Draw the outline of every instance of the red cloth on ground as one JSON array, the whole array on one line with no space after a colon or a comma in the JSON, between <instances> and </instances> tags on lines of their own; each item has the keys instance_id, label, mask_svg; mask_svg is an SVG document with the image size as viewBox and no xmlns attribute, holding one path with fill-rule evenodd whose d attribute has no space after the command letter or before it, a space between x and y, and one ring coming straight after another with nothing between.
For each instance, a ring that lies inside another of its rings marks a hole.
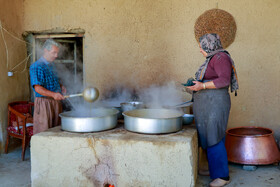
<instances>
[{"instance_id":1,"label":"red cloth on ground","mask_svg":"<svg viewBox=\"0 0 280 187\"><path fill-rule=\"evenodd\" d=\"M17 127L10 126L6 129L10 132L16 134L18 134L17 129ZM33 134L33 126L30 126L26 128L27 130L27 134L30 136L34 135ZM23 134L23 128L20 128L20 134Z\"/></svg>"}]
</instances>

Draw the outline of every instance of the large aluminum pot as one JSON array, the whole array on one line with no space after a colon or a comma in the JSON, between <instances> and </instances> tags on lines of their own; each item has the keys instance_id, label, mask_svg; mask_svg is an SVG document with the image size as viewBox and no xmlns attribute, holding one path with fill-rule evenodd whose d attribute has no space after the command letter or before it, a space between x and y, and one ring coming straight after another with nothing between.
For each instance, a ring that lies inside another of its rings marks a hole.
<instances>
[{"instance_id":1,"label":"large aluminum pot","mask_svg":"<svg viewBox=\"0 0 280 187\"><path fill-rule=\"evenodd\" d=\"M139 133L152 134L160 134L176 132L182 129L182 119L183 113L179 111L171 109L136 109L138 110L134 110L123 112L124 118L124 126L126 130Z\"/></svg>"},{"instance_id":2,"label":"large aluminum pot","mask_svg":"<svg viewBox=\"0 0 280 187\"><path fill-rule=\"evenodd\" d=\"M280 154L279 149L277 145L273 136L273 132L271 129L260 127L239 127L235 128L227 129L226 135L226 139L225 144L229 161L242 164L259 165L277 163L280 161Z\"/></svg>"},{"instance_id":3,"label":"large aluminum pot","mask_svg":"<svg viewBox=\"0 0 280 187\"><path fill-rule=\"evenodd\" d=\"M116 109L100 108L98 109L94 109L86 113L83 113L76 111L65 112L58 115L61 117L61 129L66 131L75 132L95 132L107 130L116 127L117 123L117 114L120 112Z\"/></svg>"}]
</instances>

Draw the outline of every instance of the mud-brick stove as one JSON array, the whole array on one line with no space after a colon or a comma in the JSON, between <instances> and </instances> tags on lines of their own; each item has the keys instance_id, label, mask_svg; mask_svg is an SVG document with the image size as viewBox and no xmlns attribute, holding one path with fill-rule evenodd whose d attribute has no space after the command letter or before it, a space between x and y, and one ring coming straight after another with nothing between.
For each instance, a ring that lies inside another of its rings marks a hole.
<instances>
[{"instance_id":1,"label":"mud-brick stove","mask_svg":"<svg viewBox=\"0 0 280 187\"><path fill-rule=\"evenodd\" d=\"M197 134L194 126L185 126L180 132L163 135L153 135L139 134L126 131L120 124L116 129L95 133L72 133L64 131L57 127L33 136L31 142L31 178L33 187L42 186L60 187L65 186L69 187L104 186L111 184L116 187L139 186L174 186L181 187L195 186L197 174L197 152L198 148L197 141Z\"/></svg>"}]
</instances>

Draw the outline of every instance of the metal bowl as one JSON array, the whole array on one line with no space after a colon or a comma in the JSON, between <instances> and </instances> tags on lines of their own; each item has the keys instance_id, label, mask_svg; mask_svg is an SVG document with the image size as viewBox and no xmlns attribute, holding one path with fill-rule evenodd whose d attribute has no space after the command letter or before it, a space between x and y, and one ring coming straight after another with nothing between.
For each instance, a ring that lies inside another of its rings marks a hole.
<instances>
[{"instance_id":1,"label":"metal bowl","mask_svg":"<svg viewBox=\"0 0 280 187\"><path fill-rule=\"evenodd\" d=\"M123 112L124 118L124 126L126 130L139 133L150 134L160 134L176 132L182 129L182 117L183 113L177 110L167 109L136 109L138 110L134 110Z\"/></svg>"},{"instance_id":2,"label":"metal bowl","mask_svg":"<svg viewBox=\"0 0 280 187\"><path fill-rule=\"evenodd\" d=\"M95 132L107 130L116 127L117 123L117 116L119 112L117 109L100 108L98 109L94 109L87 113L80 113L76 111L65 112L58 115L61 117L61 129L66 131L75 132Z\"/></svg>"},{"instance_id":3,"label":"metal bowl","mask_svg":"<svg viewBox=\"0 0 280 187\"><path fill-rule=\"evenodd\" d=\"M194 119L194 115L192 114L184 114L183 117L183 125L188 125L192 124L192 123Z\"/></svg>"},{"instance_id":4,"label":"metal bowl","mask_svg":"<svg viewBox=\"0 0 280 187\"><path fill-rule=\"evenodd\" d=\"M277 145L273 136L273 132L271 129L260 127L239 127L235 128L227 129L226 135L226 139L225 144L228 156L228 160L235 163L257 165L269 164L276 163L280 161L280 154L279 149Z\"/></svg>"},{"instance_id":5,"label":"metal bowl","mask_svg":"<svg viewBox=\"0 0 280 187\"><path fill-rule=\"evenodd\" d=\"M140 109L144 108L144 106L143 102L133 101L131 102L125 102L120 104L121 106L122 112L130 111L131 110Z\"/></svg>"}]
</instances>

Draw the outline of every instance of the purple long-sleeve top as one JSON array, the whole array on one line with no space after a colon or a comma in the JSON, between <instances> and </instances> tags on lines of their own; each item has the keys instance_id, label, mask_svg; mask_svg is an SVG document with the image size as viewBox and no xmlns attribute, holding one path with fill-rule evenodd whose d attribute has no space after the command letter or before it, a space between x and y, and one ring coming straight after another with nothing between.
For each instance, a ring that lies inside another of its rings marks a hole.
<instances>
[{"instance_id":1,"label":"purple long-sleeve top","mask_svg":"<svg viewBox=\"0 0 280 187\"><path fill-rule=\"evenodd\" d=\"M227 54L223 52L219 52L213 56L208 65L204 76L204 80L212 80L216 88L222 88L230 85L231 78L232 66L230 59L230 58Z\"/></svg>"}]
</instances>

